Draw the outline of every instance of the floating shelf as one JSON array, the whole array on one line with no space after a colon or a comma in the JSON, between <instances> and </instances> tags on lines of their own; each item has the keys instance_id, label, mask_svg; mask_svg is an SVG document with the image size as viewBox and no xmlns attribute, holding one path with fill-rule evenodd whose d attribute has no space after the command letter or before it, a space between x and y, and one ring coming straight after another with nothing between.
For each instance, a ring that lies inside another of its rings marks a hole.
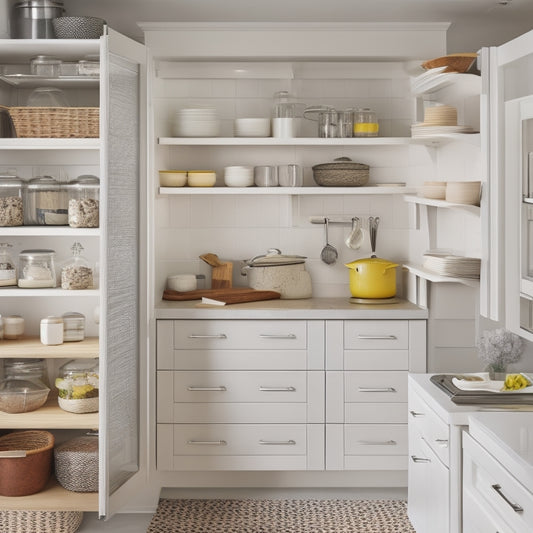
<instances>
[{"instance_id":1,"label":"floating shelf","mask_svg":"<svg viewBox=\"0 0 533 533\"><path fill-rule=\"evenodd\" d=\"M175 137L160 137L157 142L161 145L166 145L189 146L193 145L226 146L337 146L373 146L408 145L413 140L409 137L378 137L356 138L282 138L265 137L263 138L239 137L213 137L197 138Z\"/></svg>"},{"instance_id":2,"label":"floating shelf","mask_svg":"<svg viewBox=\"0 0 533 533\"><path fill-rule=\"evenodd\" d=\"M450 133L446 134L441 134L429 136L411 138L411 143L416 144L430 146L435 146L447 144L453 142L457 142L468 143L477 146L481 146L481 138L480 133Z\"/></svg>"},{"instance_id":3,"label":"floating shelf","mask_svg":"<svg viewBox=\"0 0 533 533\"><path fill-rule=\"evenodd\" d=\"M424 268L420 265L409 263L404 263L403 267L413 274L419 277L435 283L457 283L472 287L479 287L479 279L462 278L445 276L442 276Z\"/></svg>"},{"instance_id":4,"label":"floating shelf","mask_svg":"<svg viewBox=\"0 0 533 533\"><path fill-rule=\"evenodd\" d=\"M82 237L96 237L100 236L100 228L74 228L67 226L19 226L17 227L4 227L0 228L0 232L3 237L10 236L62 236L73 237L77 236Z\"/></svg>"},{"instance_id":5,"label":"floating shelf","mask_svg":"<svg viewBox=\"0 0 533 533\"><path fill-rule=\"evenodd\" d=\"M99 339L96 337L91 337L78 342L66 342L57 346L51 346L42 344L39 337L14 340L0 340L0 353L3 358L47 358L51 359L58 358L97 358L99 355Z\"/></svg>"},{"instance_id":6,"label":"floating shelf","mask_svg":"<svg viewBox=\"0 0 533 533\"><path fill-rule=\"evenodd\" d=\"M456 209L468 212L480 216L480 208L481 207L467 204L460 204L448 202L444 200L431 199L417 196L410 195L406 195L404 198L406 202L435 207L451 209Z\"/></svg>"},{"instance_id":7,"label":"floating shelf","mask_svg":"<svg viewBox=\"0 0 533 533\"><path fill-rule=\"evenodd\" d=\"M99 86L99 76L60 76L52 78L43 76L18 74L6 74L0 76L0 80L10 85L22 88L26 88L47 87L51 86L65 88L90 88Z\"/></svg>"},{"instance_id":8,"label":"floating shelf","mask_svg":"<svg viewBox=\"0 0 533 533\"><path fill-rule=\"evenodd\" d=\"M99 296L100 292L96 289L78 290L67 290L59 288L39 288L37 289L12 287L2 287L0 290L0 297L46 297L44 298L53 297L68 297L66 298L92 297Z\"/></svg>"},{"instance_id":9,"label":"floating shelf","mask_svg":"<svg viewBox=\"0 0 533 533\"><path fill-rule=\"evenodd\" d=\"M2 138L0 141L0 150L100 150L100 140L97 138L35 138Z\"/></svg>"}]
</instances>

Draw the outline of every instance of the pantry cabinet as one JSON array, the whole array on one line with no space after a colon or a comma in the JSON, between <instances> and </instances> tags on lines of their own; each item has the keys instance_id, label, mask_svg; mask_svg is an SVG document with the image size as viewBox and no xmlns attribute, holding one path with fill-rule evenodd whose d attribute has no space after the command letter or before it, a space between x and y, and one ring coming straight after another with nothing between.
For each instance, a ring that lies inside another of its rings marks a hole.
<instances>
[{"instance_id":1,"label":"pantry cabinet","mask_svg":"<svg viewBox=\"0 0 533 533\"><path fill-rule=\"evenodd\" d=\"M0 138L2 170L16 173L26 181L36 175L51 174L63 181L85 173L100 177L100 224L98 228L73 228L66 226L24 226L0 228L0 240L12 244L14 259L22 249L50 248L56 251L56 267L59 271L75 240L84 245L84 254L94 268L94 286L86 290L2 288L0 310L1 315L19 314L26 319L26 336L13 341L0 340L0 357L22 358L41 357L46 359L53 389L46 405L38 410L20 415L0 413L0 431L37 427L57 432L59 440L91 430L98 429L100 454L99 489L97 494L75 493L62 489L53 478L45 491L23 498L0 498L0 506L5 509L90 510L107 517L115 512L139 478L140 459L139 444L139 367L144 348L140 340L145 334L143 299L139 289L145 276L143 261L144 237L141 229L144 151L142 147L144 138L145 68L146 61L144 47L110 30L99 40L0 40L0 63L4 66L0 80L0 103L8 107L24 106L31 90L44 84L63 90L72 106L92 106L99 110L99 136L95 138ZM69 414L58 407L53 384L59 366L67 360L99 357L100 399L99 414ZM86 316L86 340L45 347L39 340L39 321L47 315L61 315L68 311L80 311ZM28 73L30 58L42 54L57 57L65 63L74 63L88 55L99 56L100 76L61 76L56 79L41 79Z\"/></svg>"}]
</instances>

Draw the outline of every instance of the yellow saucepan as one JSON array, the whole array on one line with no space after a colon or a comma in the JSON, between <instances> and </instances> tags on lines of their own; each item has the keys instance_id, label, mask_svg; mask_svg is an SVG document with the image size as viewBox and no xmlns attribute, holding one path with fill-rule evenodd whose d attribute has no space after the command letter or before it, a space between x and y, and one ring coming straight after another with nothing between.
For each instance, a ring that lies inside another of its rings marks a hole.
<instances>
[{"instance_id":1,"label":"yellow saucepan","mask_svg":"<svg viewBox=\"0 0 533 533\"><path fill-rule=\"evenodd\" d=\"M350 290L353 297L360 298L376 299L381 298L390 298L396 296L396 272L395 268L399 265L384 259L375 257L362 259L345 264L350 270Z\"/></svg>"}]
</instances>

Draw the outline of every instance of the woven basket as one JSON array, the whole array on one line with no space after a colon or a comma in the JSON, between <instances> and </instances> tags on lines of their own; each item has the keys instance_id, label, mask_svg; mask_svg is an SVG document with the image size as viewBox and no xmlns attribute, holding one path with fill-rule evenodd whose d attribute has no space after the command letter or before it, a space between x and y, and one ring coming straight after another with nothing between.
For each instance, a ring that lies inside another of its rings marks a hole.
<instances>
[{"instance_id":1,"label":"woven basket","mask_svg":"<svg viewBox=\"0 0 533 533\"><path fill-rule=\"evenodd\" d=\"M83 519L83 512L75 511L56 511L12 510L2 510L0 513L0 532L5 533L73 533L77 531Z\"/></svg>"},{"instance_id":2,"label":"woven basket","mask_svg":"<svg viewBox=\"0 0 533 533\"><path fill-rule=\"evenodd\" d=\"M72 439L56 447L54 451L55 465L55 474L58 481L65 489L76 492L98 492L98 436L80 436Z\"/></svg>"},{"instance_id":3,"label":"woven basket","mask_svg":"<svg viewBox=\"0 0 533 533\"><path fill-rule=\"evenodd\" d=\"M0 438L0 496L21 496L33 494L43 490L47 483L51 473L54 438L52 434L46 431L29 430L9 433ZM8 452L24 451L26 456L6 456Z\"/></svg>"},{"instance_id":4,"label":"woven basket","mask_svg":"<svg viewBox=\"0 0 533 533\"><path fill-rule=\"evenodd\" d=\"M31 107L21 106L7 108L14 124L17 137L22 138L99 138L99 107Z\"/></svg>"},{"instance_id":5,"label":"woven basket","mask_svg":"<svg viewBox=\"0 0 533 533\"><path fill-rule=\"evenodd\" d=\"M92 398L72 399L65 399L58 396L58 403L61 408L66 411L81 414L85 413L98 412L99 408L99 397Z\"/></svg>"}]
</instances>

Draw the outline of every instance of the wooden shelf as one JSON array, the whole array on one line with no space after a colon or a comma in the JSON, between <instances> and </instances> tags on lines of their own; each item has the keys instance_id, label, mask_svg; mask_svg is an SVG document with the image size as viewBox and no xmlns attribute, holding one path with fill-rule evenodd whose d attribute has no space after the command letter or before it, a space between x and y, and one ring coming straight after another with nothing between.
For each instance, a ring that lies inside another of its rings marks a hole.
<instances>
[{"instance_id":1,"label":"wooden shelf","mask_svg":"<svg viewBox=\"0 0 533 533\"><path fill-rule=\"evenodd\" d=\"M51 392L48 399L44 406L34 411L23 413L11 414L0 412L0 428L5 429L79 429L98 429L99 425L99 413L91 413L79 414L67 412L60 408L57 402L57 397Z\"/></svg>"},{"instance_id":2,"label":"wooden shelf","mask_svg":"<svg viewBox=\"0 0 533 533\"><path fill-rule=\"evenodd\" d=\"M479 280L477 279L453 277L449 276L443 276L426 269L422 266L411 263L404 263L402 266L414 275L432 282L441 283L457 283L472 287L479 287Z\"/></svg>"},{"instance_id":3,"label":"wooden shelf","mask_svg":"<svg viewBox=\"0 0 533 533\"><path fill-rule=\"evenodd\" d=\"M480 214L480 207L478 206L466 204L460 204L448 202L444 200L440 200L427 198L411 195L406 195L404 198L407 202L434 207L463 210L479 216Z\"/></svg>"},{"instance_id":4,"label":"wooden shelf","mask_svg":"<svg viewBox=\"0 0 533 533\"><path fill-rule=\"evenodd\" d=\"M12 510L33 510L54 511L58 510L65 511L98 511L98 493L91 493L75 492L64 489L57 481L53 475L44 490L38 493L26 496L10 497L0 496L0 508Z\"/></svg>"},{"instance_id":5,"label":"wooden shelf","mask_svg":"<svg viewBox=\"0 0 533 533\"><path fill-rule=\"evenodd\" d=\"M259 138L251 137L202 137L198 138L178 137L160 137L158 140L159 145L165 145L188 146L194 145L199 146L374 146L407 145L411 143L411 137L385 137L331 138L298 137L294 138L283 138L263 137Z\"/></svg>"},{"instance_id":6,"label":"wooden shelf","mask_svg":"<svg viewBox=\"0 0 533 533\"><path fill-rule=\"evenodd\" d=\"M40 338L26 338L15 340L0 340L0 356L4 358L49 358L54 359L61 358L95 358L99 357L99 341L98 337L91 337L78 342L67 342L57 346L51 346L45 345L40 342Z\"/></svg>"}]
</instances>

